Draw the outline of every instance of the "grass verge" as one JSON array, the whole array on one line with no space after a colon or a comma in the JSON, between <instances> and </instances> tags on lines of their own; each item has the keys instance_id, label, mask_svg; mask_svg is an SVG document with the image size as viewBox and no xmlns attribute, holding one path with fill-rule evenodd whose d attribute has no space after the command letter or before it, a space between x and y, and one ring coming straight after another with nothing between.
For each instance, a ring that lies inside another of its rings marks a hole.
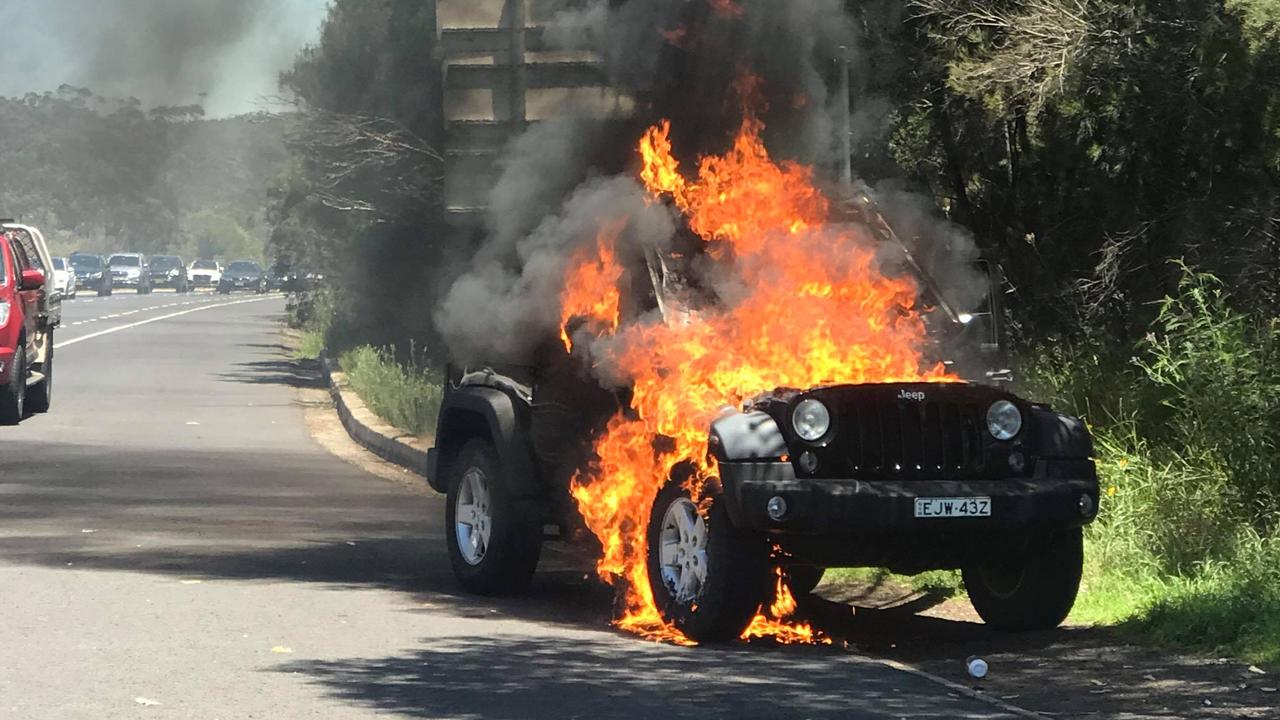
<instances>
[{"instance_id":1,"label":"grass verge","mask_svg":"<svg viewBox=\"0 0 1280 720\"><path fill-rule=\"evenodd\" d=\"M442 381L437 373L424 369L416 361L417 353L411 349L407 362L398 357L395 348L379 348L368 345L351 346L349 329L338 319L337 302L330 290L320 290L292 297L289 308L289 325L298 330L299 336L295 357L301 359L319 358L326 350L336 354L348 385L364 402L370 410L393 426L419 436L433 434L443 391Z\"/></svg>"},{"instance_id":2,"label":"grass verge","mask_svg":"<svg viewBox=\"0 0 1280 720\"><path fill-rule=\"evenodd\" d=\"M398 362L392 350L362 346L342 353L339 363L350 386L373 412L394 426L419 436L433 434L443 392L442 381L435 373Z\"/></svg>"}]
</instances>

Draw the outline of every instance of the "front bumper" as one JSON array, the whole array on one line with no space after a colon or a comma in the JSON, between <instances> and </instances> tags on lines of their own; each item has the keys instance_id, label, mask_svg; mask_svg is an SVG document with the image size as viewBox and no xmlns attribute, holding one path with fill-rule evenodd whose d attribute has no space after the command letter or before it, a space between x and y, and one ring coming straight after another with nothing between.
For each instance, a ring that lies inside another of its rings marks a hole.
<instances>
[{"instance_id":1,"label":"front bumper","mask_svg":"<svg viewBox=\"0 0 1280 720\"><path fill-rule=\"evenodd\" d=\"M112 281L114 287L131 288L137 288L143 285L141 277L114 277Z\"/></svg>"},{"instance_id":2,"label":"front bumper","mask_svg":"<svg viewBox=\"0 0 1280 720\"><path fill-rule=\"evenodd\" d=\"M1094 461L1086 459L1039 460L1032 477L965 480L862 481L855 479L822 479L798 478L790 462L721 462L719 468L728 513L735 527L778 534L811 536L915 532L988 531L1079 527L1095 519L1098 506L1098 486ZM990 517L940 518L915 518L916 498L961 498L988 497L992 500ZM785 500L788 512L779 522L770 518L765 507L775 495ZM1082 512L1082 496L1088 496L1088 511Z\"/></svg>"}]
</instances>

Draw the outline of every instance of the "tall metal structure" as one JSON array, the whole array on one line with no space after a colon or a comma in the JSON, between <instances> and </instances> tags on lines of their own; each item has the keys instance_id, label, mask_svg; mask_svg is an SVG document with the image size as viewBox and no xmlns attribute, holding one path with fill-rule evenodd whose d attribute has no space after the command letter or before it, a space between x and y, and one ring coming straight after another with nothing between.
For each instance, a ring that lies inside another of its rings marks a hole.
<instances>
[{"instance_id":1,"label":"tall metal structure","mask_svg":"<svg viewBox=\"0 0 1280 720\"><path fill-rule=\"evenodd\" d=\"M589 53L551 49L545 39L547 14L542 0L428 0L435 10L438 64L433 70L441 74L445 166L445 205L448 223L459 231L473 232L481 226L489 194L499 176L498 158L508 142L534 122L552 115L569 100L577 104L583 94L599 103L609 92L599 61Z\"/></svg>"}]
</instances>

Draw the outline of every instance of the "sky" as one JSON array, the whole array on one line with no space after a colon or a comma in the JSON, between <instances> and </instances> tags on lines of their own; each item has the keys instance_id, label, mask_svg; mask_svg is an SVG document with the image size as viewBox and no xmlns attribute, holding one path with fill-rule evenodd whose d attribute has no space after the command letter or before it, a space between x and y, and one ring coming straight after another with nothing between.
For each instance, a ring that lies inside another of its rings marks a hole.
<instances>
[{"instance_id":1,"label":"sky","mask_svg":"<svg viewBox=\"0 0 1280 720\"><path fill-rule=\"evenodd\" d=\"M0 25L6 32L0 47L0 96L21 96L29 92L54 91L63 83L88 88L101 96L116 98L137 97L145 106L202 103L210 117L223 117L263 109L262 98L278 94L277 78L306 44L316 42L329 0L0 0Z\"/></svg>"}]
</instances>

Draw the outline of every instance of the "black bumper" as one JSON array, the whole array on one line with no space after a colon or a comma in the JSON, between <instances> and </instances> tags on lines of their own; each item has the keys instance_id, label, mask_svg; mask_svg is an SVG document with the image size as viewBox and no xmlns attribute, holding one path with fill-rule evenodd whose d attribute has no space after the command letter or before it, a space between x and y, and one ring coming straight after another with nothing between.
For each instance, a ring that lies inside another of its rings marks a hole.
<instances>
[{"instance_id":1,"label":"black bumper","mask_svg":"<svg viewBox=\"0 0 1280 720\"><path fill-rule=\"evenodd\" d=\"M810 536L874 533L984 531L1078 527L1095 519L1098 506L1098 485L1092 460L1039 460L1031 478L967 480L862 481L854 479L798 479L791 464L780 462L721 462L719 468L729 515L735 526L745 529ZM916 518L916 498L960 498L988 497L992 500L990 517L938 518ZM765 509L770 499L778 495L786 500L787 514L779 521L772 520Z\"/></svg>"}]
</instances>

